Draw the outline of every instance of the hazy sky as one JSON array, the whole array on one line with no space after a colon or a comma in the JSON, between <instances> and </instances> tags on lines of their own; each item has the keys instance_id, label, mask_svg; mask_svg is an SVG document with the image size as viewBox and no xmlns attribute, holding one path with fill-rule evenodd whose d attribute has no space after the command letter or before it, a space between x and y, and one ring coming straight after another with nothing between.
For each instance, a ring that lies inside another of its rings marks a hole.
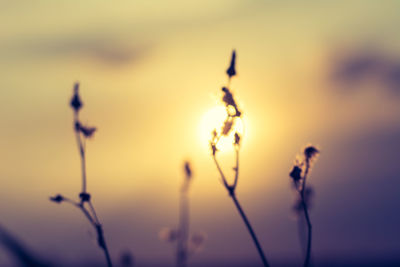
<instances>
[{"instance_id":1,"label":"hazy sky","mask_svg":"<svg viewBox=\"0 0 400 267\"><path fill-rule=\"evenodd\" d=\"M48 201L48 196L59 193L74 197L80 191L80 164L72 126L73 114L68 105L74 82L80 81L83 102L82 121L99 127L95 137L87 143L88 187L103 223L112 256L116 261L122 252L128 250L133 253L139 266L158 263L174 266L173 245L161 242L157 235L161 228L176 226L178 217L178 190L183 178L182 165L185 159L191 160L195 175L191 191L191 230L207 233L208 237L203 250L190 259L192 264L252 262L254 267L261 263L246 230L225 190L218 180L218 175L210 154L207 134L213 129L206 117L219 103L232 48L237 50L237 74L231 85L244 115L245 135L241 153L241 170L237 193L273 266L291 260L301 262L296 222L291 211L294 197L288 174L296 155L307 144L316 144L322 150L309 179L316 192L311 215L314 227L313 253L315 264L330 259L345 260L398 258L400 251L400 216L397 211L400 200L400 35L399 1L138 1L0 1L0 122L2 126L0 133L0 222L44 258L75 264L91 261L103 263L103 257L95 242L95 234L78 210L66 205L57 205ZM10 263L10 259L2 252L0 263Z\"/></svg>"}]
</instances>

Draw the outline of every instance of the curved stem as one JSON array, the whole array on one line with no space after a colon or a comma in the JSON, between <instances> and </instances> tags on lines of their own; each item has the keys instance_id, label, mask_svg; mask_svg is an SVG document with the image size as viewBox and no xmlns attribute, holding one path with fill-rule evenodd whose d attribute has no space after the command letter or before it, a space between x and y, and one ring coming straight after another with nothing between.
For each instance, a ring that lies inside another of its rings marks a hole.
<instances>
[{"instance_id":1,"label":"curved stem","mask_svg":"<svg viewBox=\"0 0 400 267\"><path fill-rule=\"evenodd\" d=\"M236 196L235 191L237 183L238 177L239 155L238 150L236 150L237 154L235 155L237 156L236 161L236 167L234 168L235 172L235 180L233 185L229 185L226 180L225 176L214 154L213 158L222 180L239 213L243 220L251 236L259 254L263 263L265 267L268 267L269 265L262 248L253 229Z\"/></svg>"},{"instance_id":2,"label":"curved stem","mask_svg":"<svg viewBox=\"0 0 400 267\"><path fill-rule=\"evenodd\" d=\"M252 227L240 204L237 199L236 195L234 193L230 195L234 203L248 230L251 236L259 254L263 263L265 267L268 267L269 265L266 258L262 248Z\"/></svg>"},{"instance_id":3,"label":"curved stem","mask_svg":"<svg viewBox=\"0 0 400 267\"><path fill-rule=\"evenodd\" d=\"M230 187L229 184L227 182L226 178L217 160L215 155L213 155L213 157L214 163L215 163L219 173L220 173L221 179L223 183L223 184L228 190L228 192Z\"/></svg>"},{"instance_id":4,"label":"curved stem","mask_svg":"<svg viewBox=\"0 0 400 267\"><path fill-rule=\"evenodd\" d=\"M91 209L93 214L89 214L91 213L85 208L84 204L85 202L79 203L81 204L76 205L83 213L91 224L95 229L97 234L97 238L99 247L102 249L105 255L108 267L112 267L112 263L111 259L106 242L103 231L102 226L96 217L93 205L89 202L89 205Z\"/></svg>"}]
</instances>

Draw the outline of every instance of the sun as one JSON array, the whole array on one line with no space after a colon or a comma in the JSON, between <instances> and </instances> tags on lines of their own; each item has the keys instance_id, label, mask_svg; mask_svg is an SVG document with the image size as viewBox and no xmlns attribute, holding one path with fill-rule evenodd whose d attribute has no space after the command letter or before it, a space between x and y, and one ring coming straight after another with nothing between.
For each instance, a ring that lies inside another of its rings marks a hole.
<instances>
[{"instance_id":1,"label":"sun","mask_svg":"<svg viewBox=\"0 0 400 267\"><path fill-rule=\"evenodd\" d=\"M199 127L199 137L202 147L206 147L210 151L210 142L214 129L216 129L219 133L221 129L227 116L226 107L222 105L220 105L212 108L205 112L201 120ZM234 124L232 129L228 136L222 136L217 145L217 149L222 153L231 152L234 150L233 144L234 140L234 133L237 132L240 136L244 136L244 119L237 117Z\"/></svg>"}]
</instances>

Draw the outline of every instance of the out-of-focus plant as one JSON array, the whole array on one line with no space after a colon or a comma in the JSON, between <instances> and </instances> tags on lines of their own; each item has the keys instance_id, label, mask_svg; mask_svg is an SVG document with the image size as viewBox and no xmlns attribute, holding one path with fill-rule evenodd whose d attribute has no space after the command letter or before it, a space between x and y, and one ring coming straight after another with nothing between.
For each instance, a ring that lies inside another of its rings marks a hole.
<instances>
[{"instance_id":1,"label":"out-of-focus plant","mask_svg":"<svg viewBox=\"0 0 400 267\"><path fill-rule=\"evenodd\" d=\"M312 187L306 185L308 175L311 169L313 162L318 154L319 154L319 150L313 146L307 146L304 150L301 156L297 158L293 167L289 175L291 177L295 189L298 193L298 198L294 206L294 210L300 217L303 212L307 224L307 228L308 232L307 237L307 245L305 250L305 254L304 267L310 266L311 256L312 234L312 226L309 214L309 210L313 191Z\"/></svg>"},{"instance_id":2,"label":"out-of-focus plant","mask_svg":"<svg viewBox=\"0 0 400 267\"><path fill-rule=\"evenodd\" d=\"M228 76L228 81L227 86L222 87L223 96L222 100L226 108L226 118L219 130L214 129L212 133L212 137L210 141L210 146L213 159L221 178L222 183L228 192L234 203L250 234L265 267L269 265L264 252L250 223L236 196L236 191L239 175L239 153L242 137L240 132L234 132L234 136L232 144L235 151L235 166L233 167L234 175L233 183L229 183L227 177L221 167L217 159L218 147L218 143L222 137L226 137L235 129L235 125L242 116L242 112L240 111L230 87L232 77L236 75L236 53L234 49L232 53L231 61L229 67L226 72Z\"/></svg>"},{"instance_id":3,"label":"out-of-focus plant","mask_svg":"<svg viewBox=\"0 0 400 267\"><path fill-rule=\"evenodd\" d=\"M79 112L83 106L82 102L79 95L79 83L76 83L74 87L74 93L70 103L70 105L74 113L74 131L75 131L78 148L81 161L82 189L81 193L79 195L79 200L75 201L60 194L50 197L50 200L56 203L60 203L65 202L71 204L76 207L79 208L88 220L95 230L97 234L97 241L98 245L103 251L105 255L107 264L110 267L112 263L111 259L104 235L102 224L101 224L91 200L91 195L88 193L87 188L86 161L86 140L93 137L97 127L90 127L82 124L79 119Z\"/></svg>"},{"instance_id":4,"label":"out-of-focus plant","mask_svg":"<svg viewBox=\"0 0 400 267\"><path fill-rule=\"evenodd\" d=\"M177 229L165 228L160 231L159 235L161 240L169 242L176 242L176 265L179 267L186 267L189 256L201 249L206 237L204 233L198 233L190 234L189 227L190 218L189 205L189 189L193 178L193 174L192 169L189 162L187 160L184 164L184 169L185 177L182 185L180 189L179 219L179 223Z\"/></svg>"},{"instance_id":5,"label":"out-of-focus plant","mask_svg":"<svg viewBox=\"0 0 400 267\"><path fill-rule=\"evenodd\" d=\"M53 265L45 262L31 251L23 242L10 232L0 225L0 243L10 255L14 257L19 264L17 266L34 267L49 267Z\"/></svg>"}]
</instances>

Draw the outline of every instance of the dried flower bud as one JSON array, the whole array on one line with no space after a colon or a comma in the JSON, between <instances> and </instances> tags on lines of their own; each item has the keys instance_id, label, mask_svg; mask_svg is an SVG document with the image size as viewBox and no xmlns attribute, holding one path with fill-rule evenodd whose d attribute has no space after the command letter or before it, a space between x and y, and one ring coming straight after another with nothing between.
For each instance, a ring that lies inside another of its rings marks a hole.
<instances>
[{"instance_id":1,"label":"dried flower bud","mask_svg":"<svg viewBox=\"0 0 400 267\"><path fill-rule=\"evenodd\" d=\"M190 163L189 161L186 161L184 165L184 167L185 173L187 178L190 179L192 176L192 172L191 168Z\"/></svg>"},{"instance_id":2,"label":"dried flower bud","mask_svg":"<svg viewBox=\"0 0 400 267\"><path fill-rule=\"evenodd\" d=\"M190 253L195 253L201 250L204 245L205 241L206 241L207 237L206 233L203 232L193 233L188 241L188 249Z\"/></svg>"},{"instance_id":3,"label":"dried flower bud","mask_svg":"<svg viewBox=\"0 0 400 267\"><path fill-rule=\"evenodd\" d=\"M84 126L80 125L79 129L86 138L88 138L92 137L94 133L97 129L98 128L94 127Z\"/></svg>"},{"instance_id":4,"label":"dried flower bud","mask_svg":"<svg viewBox=\"0 0 400 267\"><path fill-rule=\"evenodd\" d=\"M178 238L179 233L178 230L168 228L164 228L159 232L159 236L160 240L167 242L173 242L177 240Z\"/></svg>"},{"instance_id":5,"label":"dried flower bud","mask_svg":"<svg viewBox=\"0 0 400 267\"><path fill-rule=\"evenodd\" d=\"M235 139L234 144L239 146L240 144L241 137L240 136L236 131L235 133Z\"/></svg>"},{"instance_id":6,"label":"dried flower bud","mask_svg":"<svg viewBox=\"0 0 400 267\"><path fill-rule=\"evenodd\" d=\"M70 104L73 109L77 112L82 108L83 104L79 96L79 84L77 81L74 86L74 94L72 98L71 99Z\"/></svg>"},{"instance_id":7,"label":"dried flower bud","mask_svg":"<svg viewBox=\"0 0 400 267\"><path fill-rule=\"evenodd\" d=\"M216 148L216 144L212 142L210 142L211 149L212 151L212 155L215 156L217 151L219 150Z\"/></svg>"},{"instance_id":8,"label":"dried flower bud","mask_svg":"<svg viewBox=\"0 0 400 267\"><path fill-rule=\"evenodd\" d=\"M83 192L79 194L79 196L81 200L81 202L89 202L91 198L91 195L88 193Z\"/></svg>"},{"instance_id":9,"label":"dried flower bud","mask_svg":"<svg viewBox=\"0 0 400 267\"><path fill-rule=\"evenodd\" d=\"M53 197L50 197L50 200L57 203L60 203L65 200L63 196L59 194Z\"/></svg>"},{"instance_id":10,"label":"dried flower bud","mask_svg":"<svg viewBox=\"0 0 400 267\"><path fill-rule=\"evenodd\" d=\"M227 136L230 132L232 128L233 124L233 120L228 117L225 121L223 126L222 129L222 135Z\"/></svg>"},{"instance_id":11,"label":"dried flower bud","mask_svg":"<svg viewBox=\"0 0 400 267\"><path fill-rule=\"evenodd\" d=\"M127 267L131 267L134 266L135 260L135 258L133 254L129 251L124 251L120 256L120 262L121 266Z\"/></svg>"},{"instance_id":12,"label":"dried flower bud","mask_svg":"<svg viewBox=\"0 0 400 267\"><path fill-rule=\"evenodd\" d=\"M235 65L236 59L236 53L234 49L232 52L232 55L230 65L226 72L228 75L230 79L231 77L236 75Z\"/></svg>"},{"instance_id":13,"label":"dried flower bud","mask_svg":"<svg viewBox=\"0 0 400 267\"><path fill-rule=\"evenodd\" d=\"M313 146L309 146L304 149L304 153L306 160L314 159L312 158L315 157L319 152L320 151Z\"/></svg>"},{"instance_id":14,"label":"dried flower bud","mask_svg":"<svg viewBox=\"0 0 400 267\"><path fill-rule=\"evenodd\" d=\"M289 175L290 175L290 176L293 180L294 182L298 182L301 178L302 169L299 166L295 165Z\"/></svg>"},{"instance_id":15,"label":"dried flower bud","mask_svg":"<svg viewBox=\"0 0 400 267\"><path fill-rule=\"evenodd\" d=\"M233 96L229 89L227 87L223 87L222 90L224 92L224 96L223 96L222 100L226 105L230 105L234 107L236 106L236 104L233 98Z\"/></svg>"},{"instance_id":16,"label":"dried flower bud","mask_svg":"<svg viewBox=\"0 0 400 267\"><path fill-rule=\"evenodd\" d=\"M232 117L239 117L241 116L241 112L239 110L235 101L233 97L233 95L227 87L223 87L222 90L224 93L222 100L225 104L228 109L230 106L234 109L235 114L230 114L233 112L229 112L229 109L226 111L228 111L228 115Z\"/></svg>"}]
</instances>

